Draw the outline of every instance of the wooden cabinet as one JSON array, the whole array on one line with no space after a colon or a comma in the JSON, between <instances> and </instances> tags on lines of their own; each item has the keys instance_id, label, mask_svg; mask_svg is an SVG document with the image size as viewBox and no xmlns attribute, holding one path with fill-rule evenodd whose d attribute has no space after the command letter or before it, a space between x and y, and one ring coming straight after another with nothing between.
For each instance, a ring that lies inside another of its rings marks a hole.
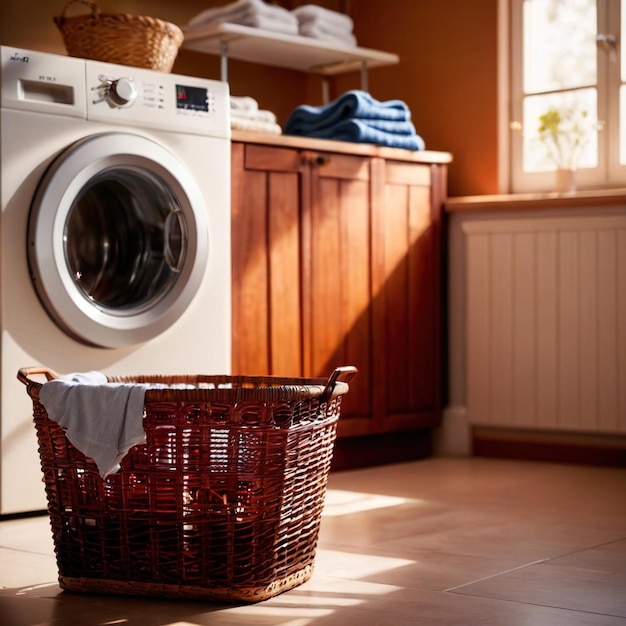
<instances>
[{"instance_id":1,"label":"wooden cabinet","mask_svg":"<svg viewBox=\"0 0 626 626\"><path fill-rule=\"evenodd\" d=\"M351 364L360 370L344 403L338 431L341 438L428 428L439 423L442 403L441 222L446 186L446 158L402 159L403 151L361 147L353 153L342 143L307 140L282 146L234 140L232 154L233 274L233 373L302 376L326 376L335 366Z\"/></svg>"}]
</instances>

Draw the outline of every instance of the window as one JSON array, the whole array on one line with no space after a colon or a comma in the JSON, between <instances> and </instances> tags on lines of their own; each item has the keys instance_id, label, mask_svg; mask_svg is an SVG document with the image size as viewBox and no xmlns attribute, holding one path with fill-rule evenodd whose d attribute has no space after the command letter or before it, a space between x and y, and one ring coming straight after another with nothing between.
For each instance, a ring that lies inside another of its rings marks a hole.
<instances>
[{"instance_id":1,"label":"window","mask_svg":"<svg viewBox=\"0 0 626 626\"><path fill-rule=\"evenodd\" d=\"M577 183L579 188L596 188L623 185L626 181L626 50L620 46L620 31L626 32L626 0L510 0L511 48L511 160L510 182L512 192L548 191L553 190L557 168L577 168Z\"/></svg>"}]
</instances>

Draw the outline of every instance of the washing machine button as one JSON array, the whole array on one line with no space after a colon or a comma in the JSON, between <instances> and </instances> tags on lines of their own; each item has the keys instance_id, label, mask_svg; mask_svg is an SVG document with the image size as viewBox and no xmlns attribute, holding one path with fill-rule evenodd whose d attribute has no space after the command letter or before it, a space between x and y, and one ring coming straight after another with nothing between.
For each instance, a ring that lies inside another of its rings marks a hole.
<instances>
[{"instance_id":1,"label":"washing machine button","mask_svg":"<svg viewBox=\"0 0 626 626\"><path fill-rule=\"evenodd\" d=\"M129 106L137 99L137 89L133 80L128 78L120 78L110 82L106 96L110 103L118 107Z\"/></svg>"}]
</instances>

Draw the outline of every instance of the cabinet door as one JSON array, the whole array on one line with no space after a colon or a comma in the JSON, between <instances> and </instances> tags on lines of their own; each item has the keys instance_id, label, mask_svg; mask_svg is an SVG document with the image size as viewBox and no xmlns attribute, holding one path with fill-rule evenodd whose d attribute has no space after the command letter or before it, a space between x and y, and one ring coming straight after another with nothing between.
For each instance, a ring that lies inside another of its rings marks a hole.
<instances>
[{"instance_id":1,"label":"cabinet door","mask_svg":"<svg viewBox=\"0 0 626 626\"><path fill-rule=\"evenodd\" d=\"M305 154L305 161L310 164L310 180L309 201L303 205L302 222L303 248L303 283L304 361L307 374L321 377L341 365L355 365L360 372L350 383L351 390L342 403L342 416L339 427L340 436L367 434L372 432L372 357L371 260L370 158L332 153Z\"/></svg>"},{"instance_id":2,"label":"cabinet door","mask_svg":"<svg viewBox=\"0 0 626 626\"><path fill-rule=\"evenodd\" d=\"M232 183L233 311L233 373L247 375L267 375L302 376L302 324L300 294L301 289L300 206L301 167L299 152L293 149L260 146L234 142L232 146Z\"/></svg>"},{"instance_id":3,"label":"cabinet door","mask_svg":"<svg viewBox=\"0 0 626 626\"><path fill-rule=\"evenodd\" d=\"M373 334L373 372L376 385L374 399L376 426L379 431L396 431L436 425L441 414L441 354L442 350L441 315L441 218L445 189L445 174L439 166L378 159L372 161L372 292L374 313Z\"/></svg>"}]
</instances>

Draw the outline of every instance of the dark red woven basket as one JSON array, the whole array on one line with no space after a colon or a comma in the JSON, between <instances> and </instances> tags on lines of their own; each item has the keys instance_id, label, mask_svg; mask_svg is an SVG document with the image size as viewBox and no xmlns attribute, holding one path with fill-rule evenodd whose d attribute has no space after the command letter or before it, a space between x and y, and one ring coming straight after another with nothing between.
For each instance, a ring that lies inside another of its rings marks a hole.
<instances>
[{"instance_id":1,"label":"dark red woven basket","mask_svg":"<svg viewBox=\"0 0 626 626\"><path fill-rule=\"evenodd\" d=\"M29 377L43 373L49 381L58 376L45 368L22 368L18 374L33 402L35 422L61 587L78 591L246 601L261 601L303 583L311 576L342 396L349 390L346 381L357 371L352 367L338 368L328 380L262 377L184 376L109 377L110 382L134 382L194 386L189 388L147 389L144 420L147 442L133 447L121 463L120 471L102 480L95 463L76 449L67 439L63 430L48 416L38 397L42 384Z\"/></svg>"}]
</instances>

